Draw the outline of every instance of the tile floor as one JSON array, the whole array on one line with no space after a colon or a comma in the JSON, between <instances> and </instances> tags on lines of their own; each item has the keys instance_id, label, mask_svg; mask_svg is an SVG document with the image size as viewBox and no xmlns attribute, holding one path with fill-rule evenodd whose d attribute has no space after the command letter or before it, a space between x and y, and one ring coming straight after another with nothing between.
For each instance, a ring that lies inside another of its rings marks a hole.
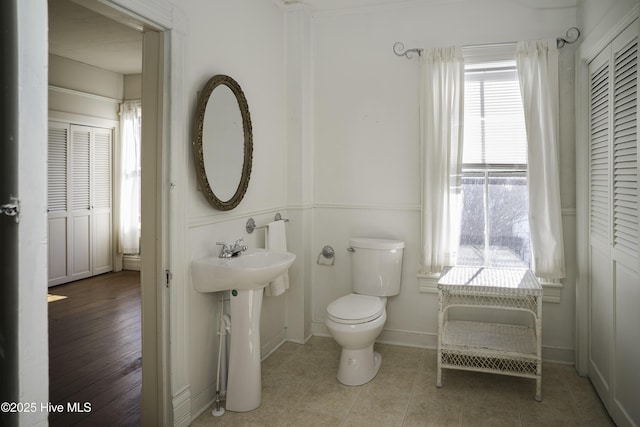
<instances>
[{"instance_id":1,"label":"tile floor","mask_svg":"<svg viewBox=\"0 0 640 427\"><path fill-rule=\"evenodd\" d=\"M524 426L614 426L588 379L579 377L572 366L547 363L543 364L543 402L534 401L535 380L462 371L443 370L443 388L435 388L436 368L436 352L432 350L378 344L374 346L383 358L381 370L370 383L357 387L343 386L335 379L340 349L331 338L313 337L304 345L285 343L264 361L262 366L263 396L262 406L252 412L238 413L227 412L221 417L212 417L210 408L195 420L191 426L364 426Z\"/></svg>"}]
</instances>

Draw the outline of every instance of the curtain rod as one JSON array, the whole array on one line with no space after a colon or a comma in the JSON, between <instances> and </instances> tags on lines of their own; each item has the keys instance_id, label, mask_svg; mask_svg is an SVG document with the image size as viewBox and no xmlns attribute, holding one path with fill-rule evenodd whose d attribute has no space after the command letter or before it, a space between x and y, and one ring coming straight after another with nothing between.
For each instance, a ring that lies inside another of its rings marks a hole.
<instances>
[{"instance_id":1,"label":"curtain rod","mask_svg":"<svg viewBox=\"0 0 640 427\"><path fill-rule=\"evenodd\" d=\"M565 36L556 38L556 44L558 49L563 47L567 44L571 44L577 41L581 34L580 30L576 27L571 27L566 31ZM396 42L393 46L393 53L398 56L405 56L408 60L412 58L414 53L421 57L423 50L422 48L415 48L405 49L403 42ZM481 45L473 45L476 46L494 46L512 44L516 42L512 42L508 43L500 43ZM463 46L465 47L471 47L470 46Z\"/></svg>"},{"instance_id":2,"label":"curtain rod","mask_svg":"<svg viewBox=\"0 0 640 427\"><path fill-rule=\"evenodd\" d=\"M565 38L560 37L556 38L557 48L561 48L567 44L571 44L577 41L581 34L580 30L576 27L572 27L567 30L565 34Z\"/></svg>"},{"instance_id":3,"label":"curtain rod","mask_svg":"<svg viewBox=\"0 0 640 427\"><path fill-rule=\"evenodd\" d=\"M412 53L417 53L420 57L423 50L424 49L418 48L414 48L405 50L404 44L401 42L396 42L393 46L393 50L396 55L399 56L404 56L408 59L411 59L413 57Z\"/></svg>"}]
</instances>

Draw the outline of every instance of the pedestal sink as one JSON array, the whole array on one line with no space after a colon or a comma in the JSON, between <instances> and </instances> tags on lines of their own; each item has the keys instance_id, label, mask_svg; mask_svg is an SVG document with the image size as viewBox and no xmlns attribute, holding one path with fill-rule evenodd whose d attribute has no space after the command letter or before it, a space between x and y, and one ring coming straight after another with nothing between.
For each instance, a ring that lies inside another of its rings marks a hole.
<instances>
[{"instance_id":1,"label":"pedestal sink","mask_svg":"<svg viewBox=\"0 0 640 427\"><path fill-rule=\"evenodd\" d=\"M293 253L256 249L249 249L240 255L230 258L208 257L192 261L191 267L192 279L196 290L203 293L225 291L230 291L230 304L232 333L231 338L226 402L225 406L227 410L239 412L250 411L260 406L261 400L260 320L263 289L272 280L286 272L296 258Z\"/></svg>"}]
</instances>

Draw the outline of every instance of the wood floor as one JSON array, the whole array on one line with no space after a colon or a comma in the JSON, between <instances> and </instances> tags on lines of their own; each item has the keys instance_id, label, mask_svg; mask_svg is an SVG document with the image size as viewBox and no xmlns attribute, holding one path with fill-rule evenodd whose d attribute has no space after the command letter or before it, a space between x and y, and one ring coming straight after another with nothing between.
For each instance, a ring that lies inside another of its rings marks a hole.
<instances>
[{"instance_id":1,"label":"wood floor","mask_svg":"<svg viewBox=\"0 0 640 427\"><path fill-rule=\"evenodd\" d=\"M141 327L140 274L132 270L116 273L110 273L60 286L49 288L50 300L48 304L49 334L49 400L52 405L62 405L62 412L49 412L49 422L51 426L136 426L140 424L141 374Z\"/></svg>"}]
</instances>

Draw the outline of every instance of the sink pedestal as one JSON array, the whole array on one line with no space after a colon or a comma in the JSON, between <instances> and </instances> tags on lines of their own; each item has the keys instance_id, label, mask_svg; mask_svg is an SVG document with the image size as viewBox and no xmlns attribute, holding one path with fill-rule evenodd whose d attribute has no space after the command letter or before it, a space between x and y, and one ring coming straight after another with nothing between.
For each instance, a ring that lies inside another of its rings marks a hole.
<instances>
[{"instance_id":1,"label":"sink pedestal","mask_svg":"<svg viewBox=\"0 0 640 427\"><path fill-rule=\"evenodd\" d=\"M261 365L260 322L263 289L268 283L286 272L296 258L293 253L258 249L249 249L238 256L227 258L210 256L192 261L191 266L192 281L196 290L203 293L230 291L231 335L226 404L226 409L230 411L243 412L254 410L261 405Z\"/></svg>"},{"instance_id":2,"label":"sink pedestal","mask_svg":"<svg viewBox=\"0 0 640 427\"><path fill-rule=\"evenodd\" d=\"M251 290L232 290L230 297L231 325L231 335L229 365L226 401L225 408L230 411L241 412L251 411L259 407L261 403L261 365L260 322L263 288Z\"/></svg>"}]
</instances>

